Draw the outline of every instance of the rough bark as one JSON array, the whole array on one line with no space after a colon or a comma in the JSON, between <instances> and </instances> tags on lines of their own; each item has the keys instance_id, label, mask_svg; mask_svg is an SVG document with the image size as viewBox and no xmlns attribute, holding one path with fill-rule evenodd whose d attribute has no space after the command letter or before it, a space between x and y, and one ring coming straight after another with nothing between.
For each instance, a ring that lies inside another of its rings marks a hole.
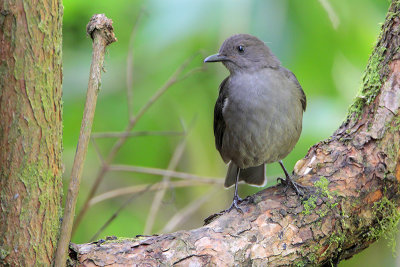
<instances>
[{"instance_id":1,"label":"rough bark","mask_svg":"<svg viewBox=\"0 0 400 267\"><path fill-rule=\"evenodd\" d=\"M0 4L0 237L0 266L49 266L55 250L61 214L62 186L61 176L62 126L61 100L62 62L62 2L58 0L29 1L19 0L2 0Z\"/></svg>"},{"instance_id":2,"label":"rough bark","mask_svg":"<svg viewBox=\"0 0 400 267\"><path fill-rule=\"evenodd\" d=\"M244 211L244 215L235 211L209 219L206 225L197 229L156 236L144 237L76 245L71 246L70 254L76 265L97 266L125 264L131 266L190 266L247 266L320 265L334 263L347 258L361 251L382 236L390 237L390 233L394 233L399 218L400 178L400 159L399 155L400 127L399 107L400 103L400 65L398 48L400 44L399 28L400 24L400 4L395 0L391 5L376 46L370 58L363 80L363 87L351 108L347 119L331 137L311 147L306 156L296 164L294 174L300 184L314 186L315 192L307 199L301 199L290 189L285 192L285 186L279 185L266 189L244 200L240 206Z\"/></svg>"}]
</instances>

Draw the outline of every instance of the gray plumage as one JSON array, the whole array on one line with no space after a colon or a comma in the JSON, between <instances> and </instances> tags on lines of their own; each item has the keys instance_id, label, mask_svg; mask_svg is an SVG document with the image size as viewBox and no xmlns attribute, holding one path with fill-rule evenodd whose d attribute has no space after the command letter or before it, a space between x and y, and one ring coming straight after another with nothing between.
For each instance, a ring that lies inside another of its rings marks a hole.
<instances>
[{"instance_id":1,"label":"gray plumage","mask_svg":"<svg viewBox=\"0 0 400 267\"><path fill-rule=\"evenodd\" d=\"M218 54L206 58L204 62L222 62L230 72L229 76L222 81L219 90L219 94L214 111L214 131L216 148L220 153L222 158L226 163L230 162L225 182L225 188L235 184L239 171L239 179L249 184L260 185L265 184L265 164L279 161L287 156L291 152L298 140L302 129L302 118L306 105L306 97L294 74L282 66L278 59L274 56L266 45L256 37L246 34L240 34L229 37L222 45Z\"/></svg>"}]
</instances>

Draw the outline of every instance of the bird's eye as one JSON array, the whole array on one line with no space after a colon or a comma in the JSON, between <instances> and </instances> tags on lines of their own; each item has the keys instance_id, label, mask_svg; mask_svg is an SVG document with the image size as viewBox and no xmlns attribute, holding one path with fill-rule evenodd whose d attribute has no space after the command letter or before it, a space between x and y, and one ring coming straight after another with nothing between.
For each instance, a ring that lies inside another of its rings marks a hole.
<instances>
[{"instance_id":1,"label":"bird's eye","mask_svg":"<svg viewBox=\"0 0 400 267\"><path fill-rule=\"evenodd\" d=\"M243 53L244 51L245 50L243 45L239 45L237 48L237 50L240 52L238 53Z\"/></svg>"}]
</instances>

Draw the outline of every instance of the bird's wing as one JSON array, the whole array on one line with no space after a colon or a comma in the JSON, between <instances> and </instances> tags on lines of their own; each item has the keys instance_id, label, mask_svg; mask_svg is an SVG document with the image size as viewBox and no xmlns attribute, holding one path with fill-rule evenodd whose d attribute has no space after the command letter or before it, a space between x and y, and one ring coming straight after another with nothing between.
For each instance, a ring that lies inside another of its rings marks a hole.
<instances>
[{"instance_id":1,"label":"bird's wing","mask_svg":"<svg viewBox=\"0 0 400 267\"><path fill-rule=\"evenodd\" d=\"M300 95L300 99L302 106L304 112L306 109L307 102L306 100L306 96L303 90L294 73L287 69L285 69L287 75L289 79L295 83L300 91L301 97Z\"/></svg>"},{"instance_id":2,"label":"bird's wing","mask_svg":"<svg viewBox=\"0 0 400 267\"><path fill-rule=\"evenodd\" d=\"M227 96L226 83L229 77L226 77L222 82L219 87L219 95L216 102L214 110L214 129L215 143L217 150L221 152L223 139L223 135L225 130L226 125L222 113L225 100Z\"/></svg>"}]
</instances>

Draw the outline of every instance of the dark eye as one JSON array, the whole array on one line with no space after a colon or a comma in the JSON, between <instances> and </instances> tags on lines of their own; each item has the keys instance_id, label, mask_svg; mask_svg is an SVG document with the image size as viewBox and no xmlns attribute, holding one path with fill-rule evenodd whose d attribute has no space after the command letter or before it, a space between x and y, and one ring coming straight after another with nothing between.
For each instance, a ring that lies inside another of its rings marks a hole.
<instances>
[{"instance_id":1,"label":"dark eye","mask_svg":"<svg viewBox=\"0 0 400 267\"><path fill-rule=\"evenodd\" d=\"M237 50L240 52L238 53L243 53L244 51L245 50L243 45L239 45L237 48Z\"/></svg>"}]
</instances>

